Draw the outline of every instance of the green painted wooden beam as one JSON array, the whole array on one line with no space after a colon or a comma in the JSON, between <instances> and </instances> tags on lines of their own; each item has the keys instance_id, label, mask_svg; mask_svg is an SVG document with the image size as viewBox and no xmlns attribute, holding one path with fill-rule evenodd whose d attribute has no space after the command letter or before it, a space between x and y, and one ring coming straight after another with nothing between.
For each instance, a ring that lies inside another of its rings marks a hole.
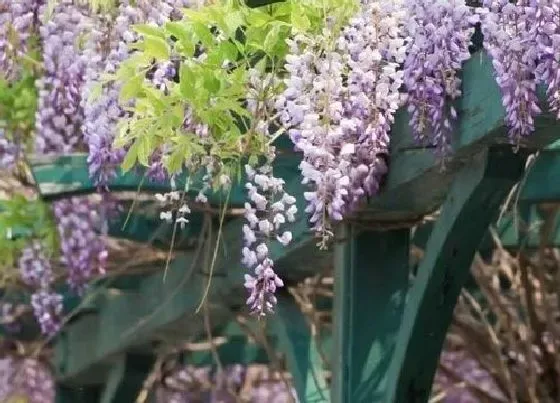
<instances>
[{"instance_id":1,"label":"green painted wooden beam","mask_svg":"<svg viewBox=\"0 0 560 403\"><path fill-rule=\"evenodd\" d=\"M538 203L543 202L556 202L560 200L560 150L555 148L554 149L541 151L533 164L529 169L527 176L524 180L524 185L519 197L520 202Z\"/></svg>"},{"instance_id":2,"label":"green painted wooden beam","mask_svg":"<svg viewBox=\"0 0 560 403\"><path fill-rule=\"evenodd\" d=\"M502 104L500 91L494 78L491 60L484 52L474 54L464 65L462 72L462 96L457 103L459 119L453 138L454 158L448 163L446 171L442 172L431 150L414 146L407 114L404 110L398 112L391 134L390 170L383 190L362 213L381 220L398 220L413 219L436 208L443 202L455 173L477 153L490 144L508 142L504 125L505 112ZM85 155L58 157L44 157L32 160L32 169L41 194L46 198L64 197L75 192L90 193L96 191L88 175ZM540 150L560 137L560 125L551 115L545 114L535 120L536 131L522 146ZM118 176L113 186L113 190L136 190L142 177L132 171ZM300 158L297 154L286 151L278 156L281 165L286 165L287 161L295 168ZM243 204L245 191L242 182L233 189L232 202ZM170 190L167 184L157 185L145 183L146 188L155 191ZM200 177L191 178L191 189L200 188ZM289 182L300 174L292 169L292 176L279 175ZM186 176L178 179L178 187L182 186Z\"/></svg>"},{"instance_id":3,"label":"green painted wooden beam","mask_svg":"<svg viewBox=\"0 0 560 403\"><path fill-rule=\"evenodd\" d=\"M58 384L57 383L56 390L55 403L99 403L100 391L100 386L78 387L70 387Z\"/></svg>"},{"instance_id":4,"label":"green painted wooden beam","mask_svg":"<svg viewBox=\"0 0 560 403\"><path fill-rule=\"evenodd\" d=\"M401 403L424 403L428 400L439 356L458 296L468 274L474 253L490 223L495 219L501 204L512 187L522 176L524 169L524 159L522 155L513 155L510 147L501 147L482 152L458 174L442 208L441 213L428 242L424 257L418 270L418 274L410 290L392 361L387 374L388 386L382 402Z\"/></svg>"},{"instance_id":5,"label":"green painted wooden beam","mask_svg":"<svg viewBox=\"0 0 560 403\"><path fill-rule=\"evenodd\" d=\"M268 364L270 361L266 350L254 342L248 340L246 336L232 336L227 338L226 342L216 347L216 349L222 365L243 364L243 365L256 364ZM216 364L212 352L208 351L198 351L185 354L185 364L197 366L211 366ZM277 346L275 337L271 336L271 346ZM222 336L221 333L216 332L215 336Z\"/></svg>"},{"instance_id":6,"label":"green painted wooden beam","mask_svg":"<svg viewBox=\"0 0 560 403\"><path fill-rule=\"evenodd\" d=\"M74 195L97 193L97 187L91 179L89 175L87 160L87 154L79 153L65 155L31 156L30 161L32 173L40 194L45 200L54 200ZM136 191L140 190L145 192L162 193L172 191L170 183L156 183L148 180L141 171L141 169L133 169L125 173L118 169L118 174L108 187L112 191ZM177 189L183 190L188 179L189 181L189 188L191 192L198 192L202 187L202 172L190 177L186 172L176 177ZM231 204L244 204L244 187L235 187L230 196ZM215 204L219 204L224 197L220 194L216 193L209 196L209 200Z\"/></svg>"},{"instance_id":7,"label":"green painted wooden beam","mask_svg":"<svg viewBox=\"0 0 560 403\"><path fill-rule=\"evenodd\" d=\"M532 205L529 210L528 232L521 237L517 228L522 218L517 214L507 213L497 222L493 224L501 244L505 249L516 250L523 246L529 249L535 249L540 246L539 231L543 223L543 218L539 212L537 205ZM423 249L426 245L428 239L433 228L433 223L429 223L422 226L416 230L413 240L413 244ZM560 217L556 217L551 237L545 244L546 247L560 247ZM485 252L490 251L496 247L490 231L483 236L478 247L478 251Z\"/></svg>"},{"instance_id":8,"label":"green painted wooden beam","mask_svg":"<svg viewBox=\"0 0 560 403\"><path fill-rule=\"evenodd\" d=\"M150 355L140 355L127 353L122 355L116 360L107 380L103 393L99 403L114 403L135 402L143 387L144 381L153 369L155 361L155 357Z\"/></svg>"},{"instance_id":9,"label":"green painted wooden beam","mask_svg":"<svg viewBox=\"0 0 560 403\"><path fill-rule=\"evenodd\" d=\"M330 393L316 343L316 338L312 336L310 326L293 297L288 292L279 292L277 311L275 316L269 319L273 332L278 338L277 351L285 354L288 368L291 374L300 402L305 403L311 403L330 402Z\"/></svg>"},{"instance_id":10,"label":"green painted wooden beam","mask_svg":"<svg viewBox=\"0 0 560 403\"><path fill-rule=\"evenodd\" d=\"M115 362L111 368L100 399L100 403L111 403L113 402L119 388L122 383L125 376L126 366L126 355L122 353L115 361Z\"/></svg>"},{"instance_id":11,"label":"green painted wooden beam","mask_svg":"<svg viewBox=\"0 0 560 403\"><path fill-rule=\"evenodd\" d=\"M335 264L335 292L333 332L334 340L332 368L333 372L332 401L338 403L357 403L386 402L382 399L387 383L387 370L394 353L396 337L402 317L406 295L409 285L409 229L401 229L382 232L370 231L359 232L358 226L348 224L343 226L338 236L347 241L337 244Z\"/></svg>"},{"instance_id":12,"label":"green painted wooden beam","mask_svg":"<svg viewBox=\"0 0 560 403\"><path fill-rule=\"evenodd\" d=\"M173 238L174 225L163 221L157 216L142 212L130 211L127 205L115 219L109 221L109 235L116 238L132 240L133 241L146 243L150 242L152 246L162 249L169 249L173 242L173 250L179 250L188 249L197 238L202 226L203 218L203 214L199 212L193 211L189 216L189 225L183 229L177 228Z\"/></svg>"},{"instance_id":13,"label":"green painted wooden beam","mask_svg":"<svg viewBox=\"0 0 560 403\"><path fill-rule=\"evenodd\" d=\"M390 167L385 186L381 194L373 199L369 209L361 214L367 214L382 221L391 220L413 219L429 211L433 211L443 202L455 175L462 166L469 163L472 157L491 144L508 142L504 123L505 111L502 105L500 90L493 76L492 61L483 51L475 54L462 67L462 96L457 103L459 119L456 129L453 134L453 157L442 173L432 151L416 147L413 142L406 112L402 110L398 112L391 134L391 144ZM525 141L522 146L534 150L538 150L552 143L560 137L560 123L550 115L545 114L536 119L536 132Z\"/></svg>"}]
</instances>

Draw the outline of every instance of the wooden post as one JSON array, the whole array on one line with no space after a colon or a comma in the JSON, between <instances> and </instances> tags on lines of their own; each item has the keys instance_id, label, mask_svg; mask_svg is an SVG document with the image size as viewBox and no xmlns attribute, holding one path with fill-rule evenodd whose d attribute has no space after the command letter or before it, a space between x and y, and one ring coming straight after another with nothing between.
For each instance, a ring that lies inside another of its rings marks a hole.
<instances>
[{"instance_id":1,"label":"wooden post","mask_svg":"<svg viewBox=\"0 0 560 403\"><path fill-rule=\"evenodd\" d=\"M316 403L331 402L328 387L316 343L316 339L311 333L310 327L293 297L288 293L284 291L278 293L278 302L276 315L272 319L273 331L277 338L279 351L285 354L288 368L292 374L293 383L301 403Z\"/></svg>"},{"instance_id":2,"label":"wooden post","mask_svg":"<svg viewBox=\"0 0 560 403\"><path fill-rule=\"evenodd\" d=\"M395 340L400 324L409 282L409 247L410 229L399 229L382 232L367 230L359 232L357 226L345 223L337 234L341 241L335 248L335 289L333 334L334 338L333 355L331 366L333 371L332 401L338 403L365 403L380 402L386 385L386 373L395 348Z\"/></svg>"},{"instance_id":3,"label":"wooden post","mask_svg":"<svg viewBox=\"0 0 560 403\"><path fill-rule=\"evenodd\" d=\"M468 274L475 251L489 225L496 216L502 203L514 184L519 180L524 171L524 156L514 154L508 146L492 148L485 151L472 160L456 177L426 246L425 254L418 270L418 274L409 293L402 324L395 346L395 350L387 376L389 382L383 402L392 403L424 403L428 401L435 372L446 333L451 321L456 302Z\"/></svg>"},{"instance_id":4,"label":"wooden post","mask_svg":"<svg viewBox=\"0 0 560 403\"><path fill-rule=\"evenodd\" d=\"M56 390L56 394L55 399L56 403L98 403L100 394L100 387L96 386L92 386L75 388L58 384L57 383Z\"/></svg>"},{"instance_id":5,"label":"wooden post","mask_svg":"<svg viewBox=\"0 0 560 403\"><path fill-rule=\"evenodd\" d=\"M144 355L122 354L115 362L110 372L100 399L100 403L108 403L135 402L139 394L142 390L144 381L152 370L155 360L154 356L148 355Z\"/></svg>"}]
</instances>

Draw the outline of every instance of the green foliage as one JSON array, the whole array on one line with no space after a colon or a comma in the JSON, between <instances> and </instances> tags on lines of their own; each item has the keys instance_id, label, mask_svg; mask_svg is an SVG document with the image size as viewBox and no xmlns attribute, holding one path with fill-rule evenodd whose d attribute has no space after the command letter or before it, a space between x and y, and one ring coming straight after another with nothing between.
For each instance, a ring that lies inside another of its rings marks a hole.
<instances>
[{"instance_id":1,"label":"green foliage","mask_svg":"<svg viewBox=\"0 0 560 403\"><path fill-rule=\"evenodd\" d=\"M17 274L15 270L21 250L33 239L41 241L45 248L45 253L51 257L58 249L58 242L56 229L50 206L40 201L28 200L20 195L16 195L10 200L0 201L0 286L13 279Z\"/></svg>"},{"instance_id":2,"label":"green foliage","mask_svg":"<svg viewBox=\"0 0 560 403\"><path fill-rule=\"evenodd\" d=\"M150 157L155 151L164 147L167 151L163 161L169 172L174 173L184 168L197 169L202 158L208 155L221 162L221 172L238 177L241 158L253 158L265 152L271 138L255 130L253 118L245 108L244 99L249 88L249 68L281 76L285 57L288 51L286 39L298 33L320 33L328 16L333 21L344 22L355 8L354 0L324 0L290 1L253 9L236 0L224 0L195 10L186 10L182 21L168 23L160 28L143 25L135 27L143 39L133 46L137 49L112 78L122 81L121 103L134 99L132 118L123 121L114 145L129 147L123 166L126 171L136 164L147 165ZM156 88L145 76L155 63L171 60L180 60L179 82L171 85L165 93ZM187 109L192 114L193 120L209 127L209 136L202 138L184 129L183 123ZM283 89L281 84L266 90L274 93ZM197 57L200 49L204 50L204 58ZM259 94L259 100L272 94Z\"/></svg>"},{"instance_id":3,"label":"green foliage","mask_svg":"<svg viewBox=\"0 0 560 403\"><path fill-rule=\"evenodd\" d=\"M4 79L0 79L0 129L3 129L10 140L25 146L29 146L34 127L37 98L37 91L35 85L35 77L30 71L24 71L19 80L9 82Z\"/></svg>"}]
</instances>

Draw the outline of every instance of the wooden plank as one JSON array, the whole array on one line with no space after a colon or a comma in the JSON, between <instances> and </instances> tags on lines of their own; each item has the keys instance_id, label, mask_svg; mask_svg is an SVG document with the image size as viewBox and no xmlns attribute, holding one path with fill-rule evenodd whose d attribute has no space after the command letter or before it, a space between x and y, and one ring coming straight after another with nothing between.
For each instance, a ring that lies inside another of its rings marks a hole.
<instances>
[{"instance_id":1,"label":"wooden plank","mask_svg":"<svg viewBox=\"0 0 560 403\"><path fill-rule=\"evenodd\" d=\"M268 364L270 361L266 350L253 341L248 340L246 336L226 336L228 341L217 346L216 349L222 365L243 364L243 365L256 364ZM215 365L214 356L210 350L204 351L188 352L185 357L185 363L189 365L200 366L210 366ZM271 345L276 347L275 339L271 336ZM221 332L216 332L216 336L223 336Z\"/></svg>"},{"instance_id":2,"label":"wooden plank","mask_svg":"<svg viewBox=\"0 0 560 403\"><path fill-rule=\"evenodd\" d=\"M285 354L288 368L292 376L293 382L298 395L299 401L309 403L330 402L330 393L317 349L315 337L312 336L310 326L293 297L286 292L280 292L278 296L278 303L276 315L270 319L273 334L277 335L278 341L277 351Z\"/></svg>"},{"instance_id":3,"label":"wooden plank","mask_svg":"<svg viewBox=\"0 0 560 403\"><path fill-rule=\"evenodd\" d=\"M536 203L560 201L560 150L554 149L541 151L534 163L530 168L524 181L524 185L519 198L520 202Z\"/></svg>"},{"instance_id":4,"label":"wooden plank","mask_svg":"<svg viewBox=\"0 0 560 403\"><path fill-rule=\"evenodd\" d=\"M368 230L360 231L357 225L345 225L338 235L348 241L337 244L335 264L335 293L333 330L334 334L333 360L332 364L333 374L332 401L339 403L362 403L381 402L387 381L386 374L394 352L396 337L402 318L406 295L409 285L409 229L403 229L380 232Z\"/></svg>"},{"instance_id":5,"label":"wooden plank","mask_svg":"<svg viewBox=\"0 0 560 403\"><path fill-rule=\"evenodd\" d=\"M505 112L502 104L500 91L494 79L491 59L483 52L475 53L462 69L463 85L463 95L457 103L459 118L453 144L454 156L443 173L431 150L416 147L413 143L407 113L403 110L399 111L392 129L391 141L390 170L383 190L360 215L367 214L378 220L404 220L413 219L434 209L443 202L455 173L477 153L490 144L507 142L504 120ZM75 192L90 193L96 191L88 175L85 155L76 155L45 159L36 159L31 162L34 174L42 195L46 198L62 197ZM535 123L536 131L522 145L531 149L540 149L560 138L560 124L551 115L545 114L538 117ZM112 188L116 190L136 190L141 180L141 176L132 172L118 176ZM287 161L295 167L301 157L284 149L278 158L282 165ZM242 183L234 188L232 202L242 204L245 199ZM168 185L144 185L156 192L169 190ZM200 186L200 175L196 175L191 181L191 186L194 190ZM184 182L185 176L178 179L179 188ZM288 182L295 177L280 175ZM294 175L300 174L294 170Z\"/></svg>"},{"instance_id":6,"label":"wooden plank","mask_svg":"<svg viewBox=\"0 0 560 403\"><path fill-rule=\"evenodd\" d=\"M121 384L125 375L126 367L126 356L127 355L123 354L117 358L116 361L110 371L101 396L100 403L111 403L113 402L120 384Z\"/></svg>"},{"instance_id":7,"label":"wooden plank","mask_svg":"<svg viewBox=\"0 0 560 403\"><path fill-rule=\"evenodd\" d=\"M435 210L444 200L455 174L477 154L490 144L507 143L506 130L504 123L505 110L502 105L500 90L494 78L491 60L483 51L475 54L463 66L462 75L463 83L462 87L463 95L457 102L459 118L453 144L454 154L443 173L430 150L421 149L414 146L406 112L399 110L391 135L391 145L390 168L384 191L373 200L367 211L369 215L380 220L396 220L413 219L427 212ZM536 119L536 131L523 143L523 147L534 150L543 148L560 137L560 122L556 121L551 115L543 114Z\"/></svg>"},{"instance_id":8,"label":"wooden plank","mask_svg":"<svg viewBox=\"0 0 560 403\"><path fill-rule=\"evenodd\" d=\"M75 153L67 155L34 156L30 158L30 164L33 176L39 192L44 200L54 200L75 195L96 193L98 189L89 175L87 160L87 155L82 153ZM118 168L116 178L110 182L109 189L113 191L130 191L135 192L139 190L154 193L164 193L172 190L169 182L157 183L145 179L141 168L137 168L124 173ZM189 173L185 172L176 176L176 185L178 190L183 190L188 179L190 191L195 195L202 187L202 173L198 173L189 177ZM245 199L243 186L238 186L233 188L230 198L231 204L242 205ZM215 204L219 204L225 197L218 193L209 194L209 200Z\"/></svg>"},{"instance_id":9,"label":"wooden plank","mask_svg":"<svg viewBox=\"0 0 560 403\"><path fill-rule=\"evenodd\" d=\"M100 389L98 386L86 387L79 387L75 388L69 387L63 385L57 384L56 389L55 403L99 403Z\"/></svg>"},{"instance_id":10,"label":"wooden plank","mask_svg":"<svg viewBox=\"0 0 560 403\"><path fill-rule=\"evenodd\" d=\"M497 213L501 204L513 185L523 175L524 159L522 155L513 155L510 147L491 149L480 154L457 175L430 238L416 278L410 291L391 364L387 375L388 387L383 402L404 403L423 403L428 400L439 356L458 296L467 277L473 256L482 236Z\"/></svg>"}]
</instances>

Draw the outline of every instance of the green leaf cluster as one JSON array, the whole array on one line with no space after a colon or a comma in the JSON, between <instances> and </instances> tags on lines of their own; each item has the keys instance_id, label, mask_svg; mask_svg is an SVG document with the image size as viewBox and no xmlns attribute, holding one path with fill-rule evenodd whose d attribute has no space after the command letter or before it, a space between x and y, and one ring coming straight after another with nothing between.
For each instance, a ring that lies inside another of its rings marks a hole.
<instances>
[{"instance_id":1,"label":"green leaf cluster","mask_svg":"<svg viewBox=\"0 0 560 403\"><path fill-rule=\"evenodd\" d=\"M58 241L56 227L50 206L38 200L29 200L20 195L14 195L11 200L0 200L0 286L4 286L8 282L12 281L18 274L16 267L22 249L32 240L39 240L44 247L46 256L53 256L58 250Z\"/></svg>"},{"instance_id":2,"label":"green leaf cluster","mask_svg":"<svg viewBox=\"0 0 560 403\"><path fill-rule=\"evenodd\" d=\"M298 33L319 34L327 20L344 21L351 15L356 6L355 0L293 0L252 9L239 0L221 0L196 10L186 9L182 20L168 23L162 27L139 25L134 28L142 37L134 46L135 51L121 67L114 78L122 82L120 103L126 104L132 116L122 122L115 144L118 147L129 147L122 169L127 170L138 164L146 166L155 151L165 149L164 165L170 173L180 172L185 166L192 170L204 156L210 155L223 163L223 169L234 176L243 158L258 156L264 152L271 137L253 131L253 118L245 108L245 99L249 86L249 67L281 76L286 55L289 51L286 40ZM171 60L178 61L178 82L171 84L165 91L155 88L146 75L153 67L153 62L164 62ZM187 109L196 122L206 125L209 130L208 136L201 138L184 127L183 123ZM281 91L283 87L279 86L273 92Z\"/></svg>"},{"instance_id":3,"label":"green leaf cluster","mask_svg":"<svg viewBox=\"0 0 560 403\"><path fill-rule=\"evenodd\" d=\"M35 84L35 75L30 71L24 70L17 81L10 81L0 78L0 130L3 130L10 140L25 146L30 146L35 123L35 114L38 95Z\"/></svg>"}]
</instances>

